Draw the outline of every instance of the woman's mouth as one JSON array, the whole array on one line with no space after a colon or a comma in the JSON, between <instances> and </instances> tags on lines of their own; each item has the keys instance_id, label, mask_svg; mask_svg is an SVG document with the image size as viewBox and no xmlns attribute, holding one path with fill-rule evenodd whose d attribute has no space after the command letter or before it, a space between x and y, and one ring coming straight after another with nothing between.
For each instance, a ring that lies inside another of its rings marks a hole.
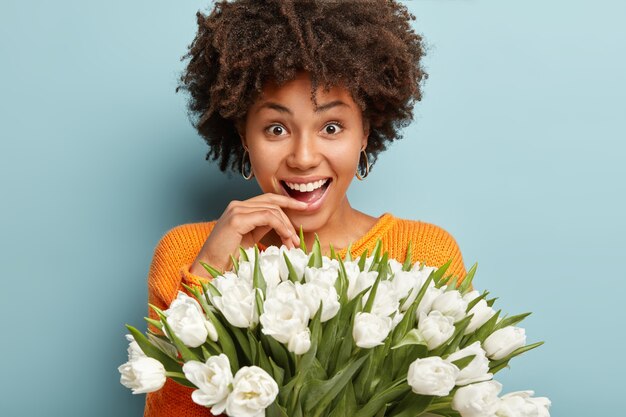
<instances>
[{"instance_id":1,"label":"woman's mouth","mask_svg":"<svg viewBox=\"0 0 626 417\"><path fill-rule=\"evenodd\" d=\"M281 180L280 182L288 195L296 200L305 202L311 205L323 198L332 180L331 178L327 178L307 183L294 183Z\"/></svg>"}]
</instances>

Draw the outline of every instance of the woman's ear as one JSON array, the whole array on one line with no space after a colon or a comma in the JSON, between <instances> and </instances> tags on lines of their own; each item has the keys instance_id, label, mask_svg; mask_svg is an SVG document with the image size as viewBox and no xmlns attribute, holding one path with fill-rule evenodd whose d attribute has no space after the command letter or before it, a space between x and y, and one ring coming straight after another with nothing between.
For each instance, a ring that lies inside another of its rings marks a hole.
<instances>
[{"instance_id":1,"label":"woman's ear","mask_svg":"<svg viewBox=\"0 0 626 417\"><path fill-rule=\"evenodd\" d=\"M235 128L240 138L241 142L245 149L246 147L247 149L247 145L245 137L245 120L239 119L234 122Z\"/></svg>"},{"instance_id":2,"label":"woman's ear","mask_svg":"<svg viewBox=\"0 0 626 417\"><path fill-rule=\"evenodd\" d=\"M366 149L368 142L370 127L370 123L368 119L364 119L363 126L363 134L362 143L361 149Z\"/></svg>"}]
</instances>

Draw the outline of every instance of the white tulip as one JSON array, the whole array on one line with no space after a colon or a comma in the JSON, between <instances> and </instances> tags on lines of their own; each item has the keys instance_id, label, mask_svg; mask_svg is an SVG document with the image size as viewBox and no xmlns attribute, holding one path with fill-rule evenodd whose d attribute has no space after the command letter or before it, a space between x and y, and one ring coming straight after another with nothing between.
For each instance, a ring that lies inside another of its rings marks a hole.
<instances>
[{"instance_id":1,"label":"white tulip","mask_svg":"<svg viewBox=\"0 0 626 417\"><path fill-rule=\"evenodd\" d=\"M239 261L238 273L236 274L233 272L225 272L223 276L230 279L237 279L241 280L245 282L250 286L252 286L254 264L248 261Z\"/></svg>"},{"instance_id":2,"label":"white tulip","mask_svg":"<svg viewBox=\"0 0 626 417\"><path fill-rule=\"evenodd\" d=\"M132 390L132 394L140 394L157 391L162 388L166 381L165 368L159 361L150 357L143 356L127 362L117 367L121 375L120 380L121 384Z\"/></svg>"},{"instance_id":3,"label":"white tulip","mask_svg":"<svg viewBox=\"0 0 626 417\"><path fill-rule=\"evenodd\" d=\"M402 270L403 264L398 261L395 259L391 258L390 260L389 258L388 265L389 269L392 275Z\"/></svg>"},{"instance_id":4,"label":"white tulip","mask_svg":"<svg viewBox=\"0 0 626 417\"><path fill-rule=\"evenodd\" d=\"M234 376L232 393L227 397L226 414L232 417L261 417L265 416L265 409L271 405L275 400L278 394L279 390L277 383L268 373L261 368L256 366L244 366Z\"/></svg>"},{"instance_id":5,"label":"white tulip","mask_svg":"<svg viewBox=\"0 0 626 417\"><path fill-rule=\"evenodd\" d=\"M263 334L269 335L281 343L287 344L292 336L303 331L307 328L310 317L309 310L305 303L298 299L284 301L274 298L267 298L264 303L264 311L260 318Z\"/></svg>"},{"instance_id":6,"label":"white tulip","mask_svg":"<svg viewBox=\"0 0 626 417\"><path fill-rule=\"evenodd\" d=\"M389 317L383 317L370 313L365 313L361 312L356 314L354 321L353 332L353 338L357 346L363 348L371 348L380 345L382 345L392 328L392 319Z\"/></svg>"},{"instance_id":7,"label":"white tulip","mask_svg":"<svg viewBox=\"0 0 626 417\"><path fill-rule=\"evenodd\" d=\"M515 350L525 345L526 341L525 330L522 328L511 326L507 326L492 333L483 343L483 347L490 359L496 360L503 359Z\"/></svg>"},{"instance_id":8,"label":"white tulip","mask_svg":"<svg viewBox=\"0 0 626 417\"><path fill-rule=\"evenodd\" d=\"M437 270L437 268L435 267L426 266L424 263L420 264L419 262L416 262L411 269L411 272L419 273L423 275L424 282L429 277L431 273ZM434 286L434 282L430 285Z\"/></svg>"},{"instance_id":9,"label":"white tulip","mask_svg":"<svg viewBox=\"0 0 626 417\"><path fill-rule=\"evenodd\" d=\"M210 300L215 307L219 309L229 323L235 327L244 328L248 328L252 327L258 323L258 316L255 304L255 292L250 281L237 278L236 275L227 273L223 276L219 276L213 279L211 283L221 294L221 296L214 296L209 293Z\"/></svg>"},{"instance_id":10,"label":"white tulip","mask_svg":"<svg viewBox=\"0 0 626 417\"><path fill-rule=\"evenodd\" d=\"M418 294L428 277L432 268L424 268L422 269L416 268L409 271L399 271L394 274L392 281L398 297L400 300L408 296L408 297L401 306L401 311L406 311L415 300ZM422 307L421 311L428 313L433 300L426 306ZM428 288L434 288L434 284L431 280ZM428 296L424 297L428 303ZM436 291L437 296L441 291ZM434 295L431 290L430 295ZM421 304L424 304L424 298L423 300Z\"/></svg>"},{"instance_id":11,"label":"white tulip","mask_svg":"<svg viewBox=\"0 0 626 417\"><path fill-rule=\"evenodd\" d=\"M502 388L501 384L495 380L491 380L465 386L461 387L455 392L452 403L452 408L460 413L462 417L496 417L495 410L499 400L498 395Z\"/></svg>"},{"instance_id":12,"label":"white tulip","mask_svg":"<svg viewBox=\"0 0 626 417\"><path fill-rule=\"evenodd\" d=\"M294 283L290 281L283 281L274 288L267 288L267 295L266 299L274 298L284 302L291 300L297 299L298 295Z\"/></svg>"},{"instance_id":13,"label":"white tulip","mask_svg":"<svg viewBox=\"0 0 626 417\"><path fill-rule=\"evenodd\" d=\"M279 273L282 280L285 281L289 280L289 271L283 254L286 254L300 282L303 279L305 267L308 265L309 257L301 248L295 248L289 249L284 245L280 247Z\"/></svg>"},{"instance_id":14,"label":"white tulip","mask_svg":"<svg viewBox=\"0 0 626 417\"><path fill-rule=\"evenodd\" d=\"M230 392L230 385L233 381L233 377L228 357L224 354L216 356L212 356L207 359L205 363L197 361L188 361L183 366L183 370L185 377L197 387L191 394L194 403L204 406L210 406L212 414L217 415L222 413L226 407L226 400Z\"/></svg>"},{"instance_id":15,"label":"white tulip","mask_svg":"<svg viewBox=\"0 0 626 417\"><path fill-rule=\"evenodd\" d=\"M310 330L307 328L297 333L293 334L289 340L287 348L291 352L297 355L301 355L305 353L310 349L311 345L311 341L310 337L311 335Z\"/></svg>"},{"instance_id":16,"label":"white tulip","mask_svg":"<svg viewBox=\"0 0 626 417\"><path fill-rule=\"evenodd\" d=\"M404 317L404 314L398 311L393 315L392 320L392 329L396 329L394 328L401 322Z\"/></svg>"},{"instance_id":17,"label":"white tulip","mask_svg":"<svg viewBox=\"0 0 626 417\"><path fill-rule=\"evenodd\" d=\"M443 290L439 288L434 287L428 287L425 292L417 307L416 311L416 315L419 319L421 313L429 314L432 310L432 305L435 299L440 296L443 292Z\"/></svg>"},{"instance_id":18,"label":"white tulip","mask_svg":"<svg viewBox=\"0 0 626 417\"><path fill-rule=\"evenodd\" d=\"M282 256L278 247L274 246L269 246L266 250L260 253L259 266L268 288L276 287L281 281L279 270L280 270L280 259Z\"/></svg>"},{"instance_id":19,"label":"white tulip","mask_svg":"<svg viewBox=\"0 0 626 417\"><path fill-rule=\"evenodd\" d=\"M361 271L360 270L358 264L358 262L354 261L345 261L344 263L344 267L346 271L348 282L352 282L356 280Z\"/></svg>"},{"instance_id":20,"label":"white tulip","mask_svg":"<svg viewBox=\"0 0 626 417\"><path fill-rule=\"evenodd\" d=\"M456 290L449 290L451 291L446 291L438 296L433 302L431 306L431 310L437 310L447 316L453 317L456 322L464 318L465 316L468 303L462 297L460 292Z\"/></svg>"},{"instance_id":21,"label":"white tulip","mask_svg":"<svg viewBox=\"0 0 626 417\"><path fill-rule=\"evenodd\" d=\"M549 409L551 402L547 397L531 397L535 393L532 391L517 391L502 396L496 407L496 415L499 417L550 417Z\"/></svg>"},{"instance_id":22,"label":"white tulip","mask_svg":"<svg viewBox=\"0 0 626 417\"><path fill-rule=\"evenodd\" d=\"M426 315L423 311L420 315L418 325L418 329L425 340L426 340L428 349L432 350L444 344L454 333L454 318L444 315L440 312L435 310Z\"/></svg>"},{"instance_id":23,"label":"white tulip","mask_svg":"<svg viewBox=\"0 0 626 417\"><path fill-rule=\"evenodd\" d=\"M372 309L372 313L381 316L389 316L399 310L399 300L393 286L392 282L388 280L380 281L376 293ZM371 289L364 299L364 304L368 300L371 293Z\"/></svg>"},{"instance_id":24,"label":"white tulip","mask_svg":"<svg viewBox=\"0 0 626 417\"><path fill-rule=\"evenodd\" d=\"M489 360L487 359L485 351L480 347L480 342L476 341L470 345L449 355L446 360L450 362L453 362L471 355L475 355L474 359L466 366L462 369L457 377L456 384L460 386L483 381L490 380L493 376L493 374L489 373Z\"/></svg>"},{"instance_id":25,"label":"white tulip","mask_svg":"<svg viewBox=\"0 0 626 417\"><path fill-rule=\"evenodd\" d=\"M416 359L409 367L407 377L407 381L414 393L424 395L447 396L454 387L456 379L459 373L459 368L437 356L420 359Z\"/></svg>"},{"instance_id":26,"label":"white tulip","mask_svg":"<svg viewBox=\"0 0 626 417\"><path fill-rule=\"evenodd\" d=\"M338 274L340 267L339 263L337 259L330 259L329 257L323 256L322 259L322 269L331 269L335 270Z\"/></svg>"},{"instance_id":27,"label":"white tulip","mask_svg":"<svg viewBox=\"0 0 626 417\"><path fill-rule=\"evenodd\" d=\"M322 306L321 322L325 322L336 316L340 309L339 296L334 286L329 284L324 281L314 281L303 284L297 283L295 287L299 299L303 301L306 305L308 307L310 316L313 317L317 312L320 306L320 301Z\"/></svg>"},{"instance_id":28,"label":"white tulip","mask_svg":"<svg viewBox=\"0 0 626 417\"><path fill-rule=\"evenodd\" d=\"M348 275L349 280L348 285L347 295L349 300L353 299L361 292L367 288L372 286L378 276L378 271L372 271L368 272L364 271L359 273L355 276ZM370 292L368 291L366 295Z\"/></svg>"},{"instance_id":29,"label":"white tulip","mask_svg":"<svg viewBox=\"0 0 626 417\"><path fill-rule=\"evenodd\" d=\"M473 333L480 327L484 324L495 314L495 310L487 305L487 302L483 299L482 299L476 303L468 313L474 315L471 319L469 324L464 332L465 336L466 335ZM474 290L464 295L463 299L468 302L468 304L480 295L479 292Z\"/></svg>"},{"instance_id":30,"label":"white tulip","mask_svg":"<svg viewBox=\"0 0 626 417\"><path fill-rule=\"evenodd\" d=\"M141 357L145 357L146 356L134 338L132 334L126 334L125 336L128 341L129 341L129 345L127 349L128 355L128 359L131 361Z\"/></svg>"},{"instance_id":31,"label":"white tulip","mask_svg":"<svg viewBox=\"0 0 626 417\"><path fill-rule=\"evenodd\" d=\"M306 283L323 283L329 286L334 286L336 281L338 277L338 270L333 267L311 268L307 266L304 270L304 279Z\"/></svg>"},{"instance_id":32,"label":"white tulip","mask_svg":"<svg viewBox=\"0 0 626 417\"><path fill-rule=\"evenodd\" d=\"M168 324L176 336L188 347L197 347L201 345L209 338L214 341L218 339L217 331L213 323L207 320L201 307L197 301L183 292L179 291L177 297L164 312Z\"/></svg>"}]
</instances>

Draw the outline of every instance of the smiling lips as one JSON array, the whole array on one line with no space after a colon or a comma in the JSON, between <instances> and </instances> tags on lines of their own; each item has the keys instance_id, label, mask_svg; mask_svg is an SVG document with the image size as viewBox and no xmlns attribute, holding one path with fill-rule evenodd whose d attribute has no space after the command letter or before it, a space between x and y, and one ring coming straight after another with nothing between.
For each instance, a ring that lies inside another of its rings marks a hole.
<instances>
[{"instance_id":1,"label":"smiling lips","mask_svg":"<svg viewBox=\"0 0 626 417\"><path fill-rule=\"evenodd\" d=\"M288 194L293 198L299 201L302 201L311 204L322 198L326 190L332 181L330 178L324 178L313 181L303 182L281 181L281 184Z\"/></svg>"}]
</instances>

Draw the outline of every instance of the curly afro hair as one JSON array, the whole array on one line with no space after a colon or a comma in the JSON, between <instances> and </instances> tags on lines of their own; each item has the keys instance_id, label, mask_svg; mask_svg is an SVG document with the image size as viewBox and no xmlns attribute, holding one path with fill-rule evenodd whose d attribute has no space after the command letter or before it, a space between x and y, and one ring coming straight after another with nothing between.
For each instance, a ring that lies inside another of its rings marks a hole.
<instances>
[{"instance_id":1,"label":"curly afro hair","mask_svg":"<svg viewBox=\"0 0 626 417\"><path fill-rule=\"evenodd\" d=\"M193 124L210 148L205 158L220 159L220 170L232 169L240 172L244 150L237 128L262 90L264 83L271 80L279 86L295 78L298 71L308 71L312 83L311 98L317 108L316 91L319 84L326 90L337 85L346 88L363 112L364 121L369 121L370 133L366 150L371 166L375 163L379 152L386 150L386 144L402 137L399 131L413 120L413 106L422 96L420 85L428 76L420 64L425 52L423 38L414 32L409 22L416 19L405 6L394 0L224 0L216 3L210 14L197 13L198 32L181 61L190 58L176 91L183 89L189 93L188 111Z\"/></svg>"}]
</instances>

